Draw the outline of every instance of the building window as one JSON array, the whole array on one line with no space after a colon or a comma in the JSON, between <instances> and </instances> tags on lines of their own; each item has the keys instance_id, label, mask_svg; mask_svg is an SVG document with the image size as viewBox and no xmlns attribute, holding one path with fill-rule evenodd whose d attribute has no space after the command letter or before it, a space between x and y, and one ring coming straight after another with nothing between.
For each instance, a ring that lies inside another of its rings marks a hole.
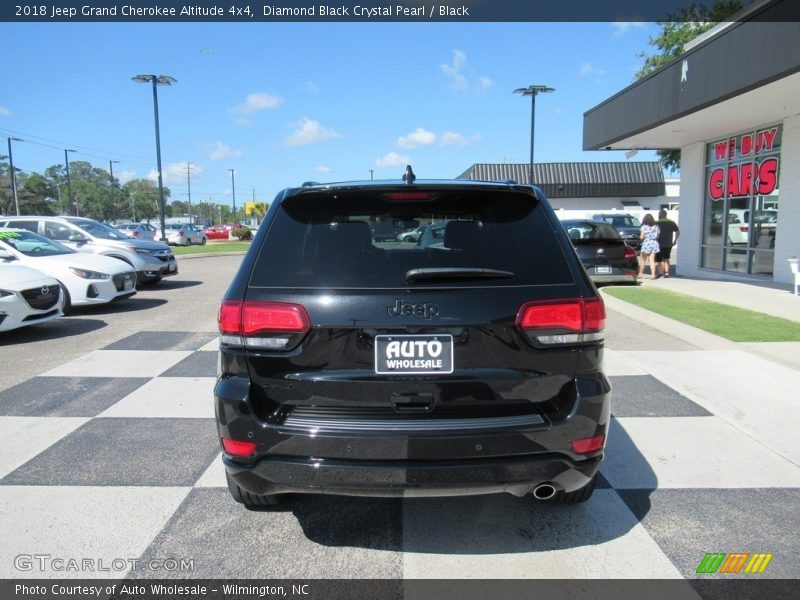
<instances>
[{"instance_id":1,"label":"building window","mask_svg":"<svg viewBox=\"0 0 800 600\"><path fill-rule=\"evenodd\" d=\"M780 147L782 131L780 124L747 132L708 144L706 155L704 213L702 247L702 267L752 275L773 276L775 236L778 216Z\"/></svg>"}]
</instances>

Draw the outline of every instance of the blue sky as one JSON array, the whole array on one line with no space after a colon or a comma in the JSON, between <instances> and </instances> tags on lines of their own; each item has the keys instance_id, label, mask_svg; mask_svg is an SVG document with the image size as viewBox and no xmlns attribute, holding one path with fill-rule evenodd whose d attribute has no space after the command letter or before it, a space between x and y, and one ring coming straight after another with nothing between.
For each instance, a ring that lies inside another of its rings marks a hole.
<instances>
[{"instance_id":1,"label":"blue sky","mask_svg":"<svg viewBox=\"0 0 800 600\"><path fill-rule=\"evenodd\" d=\"M29 172L64 163L64 148L76 149L69 161L85 160L105 169L113 158L115 174L123 181L156 173L152 88L130 81L139 73L174 76L178 83L158 89L164 179L174 199L187 199L186 162L192 163L192 201L231 202L230 169L234 169L237 204L253 198L270 201L280 189L308 180L325 181L369 179L371 168L376 179L399 178L409 160L420 178L453 178L476 162L528 162L530 138L530 99L511 93L515 88L542 83L557 90L537 97L535 162L626 160L622 152L582 152L582 113L630 84L641 61L637 56L657 29L656 24L568 23L190 23L38 24L0 23L0 56L5 56L0 94L0 135L25 139L13 145L14 166ZM634 160L651 160L653 152L641 152ZM8 152L4 138L0 153Z\"/></svg>"}]
</instances>

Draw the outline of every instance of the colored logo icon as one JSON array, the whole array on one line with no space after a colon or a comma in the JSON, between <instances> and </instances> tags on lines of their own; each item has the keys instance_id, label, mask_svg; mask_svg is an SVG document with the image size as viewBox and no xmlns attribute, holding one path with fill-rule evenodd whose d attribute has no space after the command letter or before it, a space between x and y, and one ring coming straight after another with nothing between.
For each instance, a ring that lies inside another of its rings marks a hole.
<instances>
[{"instance_id":1,"label":"colored logo icon","mask_svg":"<svg viewBox=\"0 0 800 600\"><path fill-rule=\"evenodd\" d=\"M704 557L696 569L696 573L703 574L759 574L763 573L774 555L770 553L706 553Z\"/></svg>"}]
</instances>

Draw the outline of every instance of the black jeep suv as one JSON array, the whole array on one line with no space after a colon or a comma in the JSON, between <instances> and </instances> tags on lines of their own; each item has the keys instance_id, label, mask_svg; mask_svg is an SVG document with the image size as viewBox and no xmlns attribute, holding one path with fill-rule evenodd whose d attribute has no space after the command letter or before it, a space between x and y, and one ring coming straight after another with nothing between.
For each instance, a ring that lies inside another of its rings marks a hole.
<instances>
[{"instance_id":1,"label":"black jeep suv","mask_svg":"<svg viewBox=\"0 0 800 600\"><path fill-rule=\"evenodd\" d=\"M601 369L605 307L541 190L509 183L454 181L413 182L413 174L404 181L313 184L281 191L271 206L219 309L220 372L215 389L215 409L229 488L235 500L250 506L272 505L283 492L378 496L435 496L507 492L555 502L583 502L592 494L608 430L610 386ZM371 225L393 221L408 229L429 224L445 227L442 239L434 244L374 240Z\"/></svg>"}]
</instances>

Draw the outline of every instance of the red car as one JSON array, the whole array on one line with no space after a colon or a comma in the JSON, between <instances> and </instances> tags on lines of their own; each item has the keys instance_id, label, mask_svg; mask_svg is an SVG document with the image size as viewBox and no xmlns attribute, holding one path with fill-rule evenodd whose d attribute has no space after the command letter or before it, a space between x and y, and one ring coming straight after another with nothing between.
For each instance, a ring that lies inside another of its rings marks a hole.
<instances>
[{"instance_id":1,"label":"red car","mask_svg":"<svg viewBox=\"0 0 800 600\"><path fill-rule=\"evenodd\" d=\"M204 233L208 240L213 240L223 239L225 240L229 239L229 231L223 226L217 226L215 227L209 227L204 230Z\"/></svg>"}]
</instances>

